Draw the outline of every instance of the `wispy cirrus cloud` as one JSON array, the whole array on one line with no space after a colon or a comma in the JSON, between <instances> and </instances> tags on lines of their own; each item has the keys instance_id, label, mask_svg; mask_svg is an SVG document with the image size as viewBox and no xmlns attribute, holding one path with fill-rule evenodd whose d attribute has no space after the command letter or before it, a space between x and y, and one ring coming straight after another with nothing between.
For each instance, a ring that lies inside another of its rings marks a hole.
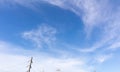
<instances>
[{"instance_id":1,"label":"wispy cirrus cloud","mask_svg":"<svg viewBox=\"0 0 120 72\"><path fill-rule=\"evenodd\" d=\"M0 3L6 4L7 3L16 4L14 5L18 4L29 8L34 7L36 7L36 3L45 2L50 4L53 5L57 6L66 10L72 11L74 13L80 17L81 17L83 22L85 26L85 30L87 34L87 38L88 37L92 34L92 30L96 27L102 28L101 29L101 31L99 35L101 36L101 39L100 39L94 43L94 45L86 49L81 50L81 51L86 52L93 52L97 50L99 48L104 47L102 46L107 45L108 49L112 44L117 44L119 43L116 43L120 41L120 36L119 38L120 32L120 28L119 30L120 23L119 25L120 21L119 23L120 10L119 6L113 6L113 5L110 0L90 0L92 1L88 0L72 0L66 1L68 0L43 0L45 1L41 0L11 0L12 1L8 0L0 0ZM51 42L55 40L51 38L51 35L50 37L46 37L40 36L34 33L38 33L40 32L36 30L32 30L34 31L30 31L26 32L23 34L25 38L30 40L36 43L38 47L43 47L40 45L45 44L50 45ZM113 8L115 8L114 12L113 9ZM42 39L42 38L46 38L47 39ZM39 38L40 40L36 39Z\"/></svg>"},{"instance_id":2,"label":"wispy cirrus cloud","mask_svg":"<svg viewBox=\"0 0 120 72\"><path fill-rule=\"evenodd\" d=\"M91 34L92 29L96 26L104 24L108 23L107 24L108 26L109 21L112 19L114 19L115 12L111 9L113 8L111 1L107 0L99 0L101 1L95 0L90 0L92 1L86 0L68 0L70 1L64 0L56 0L58 1L54 0L26 0L28 1L24 0L14 0L10 1L6 0L1 0L1 3L10 3L19 4L23 6L25 6L29 8L34 7L35 9L35 7L37 8L36 4L39 3L43 2L50 3L48 4L54 5L67 10L71 11L82 18L83 22L84 23L86 32L88 36Z\"/></svg>"},{"instance_id":3,"label":"wispy cirrus cloud","mask_svg":"<svg viewBox=\"0 0 120 72\"><path fill-rule=\"evenodd\" d=\"M108 17L112 19L109 19L105 25L104 25L102 33L103 34L101 40L95 43L92 48L94 48L95 51L97 48L105 47L104 46L108 49L112 48L110 47L115 48L119 48L120 46L119 47L120 37L120 28L119 30L120 23L119 19L120 13L118 12L120 12L119 8L116 12L111 14L112 17Z\"/></svg>"},{"instance_id":4,"label":"wispy cirrus cloud","mask_svg":"<svg viewBox=\"0 0 120 72\"><path fill-rule=\"evenodd\" d=\"M87 36L91 36L90 35L94 27L102 24L108 20L109 19L109 15L111 15L111 5L110 5L108 0L106 0L102 1L104 0L97 1L99 0L94 0L88 1L90 0L83 0L85 1L81 0L73 0L75 1L71 0L69 1L65 0L61 1L62 0L53 1L55 0L44 0L47 2L53 5L58 6L64 9L66 9L73 12L74 13L80 17L81 17L85 26L85 30L87 34Z\"/></svg>"},{"instance_id":5,"label":"wispy cirrus cloud","mask_svg":"<svg viewBox=\"0 0 120 72\"><path fill-rule=\"evenodd\" d=\"M74 13L80 17L81 18L82 18L83 23L84 23L86 35L87 38L91 38L90 37L92 33L93 29L97 27L101 29L100 32L99 36L101 36L101 40L100 38L92 47L90 47L92 51L97 50L95 49L102 47L105 43L110 44L107 42L113 42L111 41L117 37L118 38L117 41L119 38L119 33L120 35L119 29L120 28L118 28L120 24L119 19L120 12L119 8L120 9L118 5L116 5L116 6L112 4L110 0L90 0L92 1L86 0L68 0L70 1L64 0L56 0L58 1L54 0L32 0L28 1L24 0L14 0L10 1L6 0L1 0L0 4L1 3L5 3L4 4L6 3L19 4L26 7L30 8L32 7L37 8L36 4L38 3L45 2L55 6L57 6L63 9L68 10ZM97 47L96 45L97 43ZM114 9L116 10L113 10Z\"/></svg>"},{"instance_id":6,"label":"wispy cirrus cloud","mask_svg":"<svg viewBox=\"0 0 120 72\"><path fill-rule=\"evenodd\" d=\"M22 36L23 34L23 38L27 39L33 42L33 44L34 44L39 48L43 48L45 46L49 47L48 48L52 46L54 44L56 40L56 36L57 30L55 28L50 26L46 24L44 24L40 25L37 29L35 29L29 31L23 32Z\"/></svg>"},{"instance_id":7,"label":"wispy cirrus cloud","mask_svg":"<svg viewBox=\"0 0 120 72\"><path fill-rule=\"evenodd\" d=\"M96 60L100 63L102 63L109 59L114 55L110 54L108 55L101 55L96 57Z\"/></svg>"},{"instance_id":8,"label":"wispy cirrus cloud","mask_svg":"<svg viewBox=\"0 0 120 72\"><path fill-rule=\"evenodd\" d=\"M99 27L97 28L101 28L100 33L101 39L98 40L93 44L94 45L85 49L80 49L80 52L84 52L87 53L91 52L95 52L99 50L101 51L105 49L102 48L117 48L119 47L120 37L120 28L119 30L120 24L119 18L120 16L120 8L117 6L114 7L117 9L113 10L114 8L110 2L110 0L90 0L92 1L88 0L68 0L70 1L66 0L45 0L43 1L52 5L53 5L57 6L66 10L68 10L74 13L80 17L81 17L85 27L85 31L87 35L86 37L90 38L91 35L94 28ZM44 44L48 46L51 46L52 42L53 44L56 39L55 38L56 30L50 26L40 26L38 29L34 29L29 31L27 31L23 33L23 37L33 42L37 47L42 48ZM11 2L14 4L18 4L29 8L34 7L36 7L36 4L44 0L34 0L29 1L23 0L14 0L12 1ZM97 58L98 61L102 63L103 62L108 59L109 59L109 56L101 56ZM5 0L1 0L1 4L2 3L10 2L11 1Z\"/></svg>"},{"instance_id":9,"label":"wispy cirrus cloud","mask_svg":"<svg viewBox=\"0 0 120 72\"><path fill-rule=\"evenodd\" d=\"M86 0L76 0L72 1L70 0L69 2L66 0L62 1L58 0L58 1L51 0L47 0L45 1L53 5L61 7L61 8L69 10L73 12L77 15L81 17L85 26L85 30L88 38L89 37L90 37L92 33L92 30L97 27L101 29L99 35L100 36L102 37L96 41L93 45L94 46L89 47L85 49L83 49L80 51L87 52L93 52L98 50L96 49L103 48L100 50L105 50L103 49L104 47L108 48L114 45L117 45L118 48L119 46L118 44L120 40L119 34L120 36L120 31L119 26L120 26L119 22L120 23L119 19L120 13L120 9L118 5L114 5L110 0L90 0L92 1ZM98 35L94 36L97 37L97 36Z\"/></svg>"}]
</instances>

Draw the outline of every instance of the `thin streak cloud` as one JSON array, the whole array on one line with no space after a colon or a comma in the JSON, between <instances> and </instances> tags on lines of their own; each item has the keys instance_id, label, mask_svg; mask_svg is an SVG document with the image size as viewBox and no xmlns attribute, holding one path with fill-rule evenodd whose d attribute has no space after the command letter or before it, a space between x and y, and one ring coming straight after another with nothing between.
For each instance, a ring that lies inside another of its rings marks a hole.
<instances>
[{"instance_id":1,"label":"thin streak cloud","mask_svg":"<svg viewBox=\"0 0 120 72\"><path fill-rule=\"evenodd\" d=\"M51 46L55 43L56 39L56 35L57 31L56 29L46 24L43 24L36 29L29 31L23 32L22 36L23 34L23 38L27 39L33 42L35 45L36 46L39 48L44 48L44 44L45 45L49 48L51 48Z\"/></svg>"}]
</instances>

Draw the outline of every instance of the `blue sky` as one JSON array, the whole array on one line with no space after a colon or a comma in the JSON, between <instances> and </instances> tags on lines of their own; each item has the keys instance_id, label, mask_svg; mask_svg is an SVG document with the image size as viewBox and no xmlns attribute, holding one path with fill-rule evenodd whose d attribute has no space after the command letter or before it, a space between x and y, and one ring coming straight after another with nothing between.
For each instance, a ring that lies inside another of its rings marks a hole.
<instances>
[{"instance_id":1,"label":"blue sky","mask_svg":"<svg viewBox=\"0 0 120 72\"><path fill-rule=\"evenodd\" d=\"M57 69L61 69L62 72L92 72L95 70L98 72L119 72L120 60L119 54L120 48L120 19L119 21L120 13L120 1L118 0L114 1L114 0L63 0L9 0L0 0L0 65L0 71L3 72L13 72L17 71L18 72L25 71L27 70L26 65L28 64L27 60L32 56L34 57L34 61L33 65L32 72L42 71L45 70L45 72L52 72L56 70Z\"/></svg>"}]
</instances>

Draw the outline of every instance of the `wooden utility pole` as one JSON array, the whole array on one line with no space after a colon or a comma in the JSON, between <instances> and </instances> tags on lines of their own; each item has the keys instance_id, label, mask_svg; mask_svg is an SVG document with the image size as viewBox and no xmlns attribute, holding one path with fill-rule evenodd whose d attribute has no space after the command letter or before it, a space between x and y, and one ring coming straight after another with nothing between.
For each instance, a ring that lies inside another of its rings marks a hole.
<instances>
[{"instance_id":1,"label":"wooden utility pole","mask_svg":"<svg viewBox=\"0 0 120 72\"><path fill-rule=\"evenodd\" d=\"M28 66L28 71L26 72L30 72L31 68L32 68L33 58L32 56L30 60L29 62L30 62Z\"/></svg>"}]
</instances>

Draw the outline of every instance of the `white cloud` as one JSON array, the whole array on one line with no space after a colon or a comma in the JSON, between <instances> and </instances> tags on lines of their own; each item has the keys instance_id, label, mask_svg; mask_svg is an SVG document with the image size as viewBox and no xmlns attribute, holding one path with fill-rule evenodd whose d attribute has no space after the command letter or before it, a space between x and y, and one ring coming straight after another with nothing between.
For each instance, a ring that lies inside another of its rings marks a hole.
<instances>
[{"instance_id":1,"label":"white cloud","mask_svg":"<svg viewBox=\"0 0 120 72\"><path fill-rule=\"evenodd\" d=\"M10 52L13 51L13 49L14 49L14 52L18 47L3 41L0 41L0 51L1 53L8 53ZM15 49L14 48L15 48Z\"/></svg>"},{"instance_id":2,"label":"white cloud","mask_svg":"<svg viewBox=\"0 0 120 72\"><path fill-rule=\"evenodd\" d=\"M37 54L37 52L35 53L34 50L29 50L25 49L21 46L15 45L11 43L3 41L0 41L0 53L3 54L9 54L7 55L11 54L15 55L14 54L22 55L21 54L26 56L31 55L34 53L34 54ZM41 53L42 53L42 52L41 51Z\"/></svg>"},{"instance_id":3,"label":"white cloud","mask_svg":"<svg viewBox=\"0 0 120 72\"><path fill-rule=\"evenodd\" d=\"M120 37L120 28L119 30L120 24L118 23L120 23L119 19L120 15L120 9L116 7L116 10L113 11L113 7L109 0L78 0L68 0L70 1L64 0L43 0L46 2L59 7L67 10L71 11L80 17L81 17L85 26L85 30L88 38L91 36L92 30L96 27L102 28L101 29L100 35L101 37L102 38L97 41L90 47L82 49L80 48L76 50L80 50L78 51L86 53L92 52L96 52L98 50L102 51L104 47L109 48L119 48ZM45 44L50 47L52 42L53 44L55 40L55 38L56 30L54 29L52 34L50 35L52 36L45 36L44 38L44 30L43 32L42 28L40 28L30 31L24 32L24 36L25 38L30 40L34 42L39 48L42 48L44 44ZM103 62L108 59L110 58L105 56L100 56L100 58L98 58L98 61L102 63ZM31 1L30 5L32 4L34 6ZM38 0L32 2L34 2L34 3ZM49 32L48 29L47 31Z\"/></svg>"},{"instance_id":4,"label":"white cloud","mask_svg":"<svg viewBox=\"0 0 120 72\"><path fill-rule=\"evenodd\" d=\"M73 71L79 72L80 71L84 72L85 71L82 67L82 65L84 65L82 61L74 59L57 59L53 58L49 58L43 61L41 62L43 63L37 62L37 64L41 64L41 68L45 69L46 72L48 71L52 72L53 71L57 71L55 70L59 69L63 72L69 71L70 72L75 72Z\"/></svg>"},{"instance_id":5,"label":"white cloud","mask_svg":"<svg viewBox=\"0 0 120 72\"><path fill-rule=\"evenodd\" d=\"M119 48L120 48L120 42L117 42L113 44L108 47L108 49L115 50Z\"/></svg>"},{"instance_id":6,"label":"white cloud","mask_svg":"<svg viewBox=\"0 0 120 72\"><path fill-rule=\"evenodd\" d=\"M120 19L119 21L120 13L120 8L117 8L119 9L113 11L113 9L111 5L108 0L83 0L65 0L44 0L47 2L53 5L55 5L65 9L69 10L73 12L81 17L82 17L83 21L85 25L85 28L88 38L91 34L92 29L96 26L100 26L102 29L102 36L101 40L96 42L93 46L86 49L81 50L81 51L86 52L93 52L97 50L97 49L102 47L103 46L108 45L105 47L110 48L115 48L119 47L120 37L120 28L119 30L120 24ZM42 27L38 27L40 28L29 31L23 33L23 34L25 38L30 40L34 42L35 42L36 45L41 48L43 45L44 44L50 46L53 41L54 43L55 39L56 29L49 27L44 26ZM39 0L37 0L33 1L33 0L29 2L28 0L28 2L24 0L16 0L19 4L25 6L29 7L34 6L34 3ZM97 61L102 63L103 62L110 58L110 56L108 56L104 55L106 56L101 56L97 58ZM53 62L56 60L52 60ZM50 65L52 63L51 61ZM2 1L4 0L0 0ZM46 67L48 67L47 65ZM60 61L61 63L61 60Z\"/></svg>"},{"instance_id":7,"label":"white cloud","mask_svg":"<svg viewBox=\"0 0 120 72\"><path fill-rule=\"evenodd\" d=\"M0 67L0 71L5 72L11 72L16 71L17 72L22 71L26 71L26 63L24 63L28 61L26 61L27 57L23 56L13 55L5 54L1 54L0 52L0 65L1 63Z\"/></svg>"},{"instance_id":8,"label":"white cloud","mask_svg":"<svg viewBox=\"0 0 120 72\"><path fill-rule=\"evenodd\" d=\"M59 0L55 1L56 0L44 0L47 1L49 3L54 5L57 6L61 7L61 8L69 10L73 12L77 15L81 17L85 26L85 30L87 34L87 38L88 37L91 35L92 29L96 26L100 25L105 22L109 19L109 15L111 15L111 7L108 0L98 0L100 1L96 0L72 0L66 1L68 0L61 0L63 1Z\"/></svg>"},{"instance_id":9,"label":"white cloud","mask_svg":"<svg viewBox=\"0 0 120 72\"><path fill-rule=\"evenodd\" d=\"M107 31L108 34L108 31L112 31L108 28L114 25L113 22L117 24L115 25L120 25L117 23L120 23L119 20L117 22L116 20L119 19L119 12L120 12L118 9L117 11L117 7L119 10L118 6L116 6L114 7L110 0L98 0L100 1L96 0L68 0L70 1L64 0L11 0L13 1L5 0L1 0L0 3L7 3L5 2L20 4L20 5L25 6L29 8L33 7L34 8L36 7L37 9L36 4L37 3L39 3L43 1L62 8L65 9L69 10L73 12L77 15L81 17L85 26L85 30L87 34L87 36L88 38L91 34L93 28L97 26L101 26L103 27L103 31L102 33ZM115 26L112 30L117 28L115 27L120 27L118 26ZM112 9L115 8L115 10ZM116 16L118 17L115 17Z\"/></svg>"},{"instance_id":10,"label":"white cloud","mask_svg":"<svg viewBox=\"0 0 120 72\"><path fill-rule=\"evenodd\" d=\"M5 0L1 0L1 3L11 2L14 3L19 4L26 7L31 8L31 7L35 8L36 7L36 3L39 3L43 1L44 2L54 5L67 10L71 11L82 18L83 22L85 26L85 29L88 39L91 35L91 33L94 28L98 26L100 29L101 27L101 33L98 35L102 36L101 40L96 42L93 46L88 49L85 50L88 52L92 51L96 50L96 49L101 47L107 43L109 43L114 39L116 39L116 36L119 40L120 38L119 36L120 32L119 26L120 24L119 25L120 8L118 6L114 6L111 2L112 1L106 0L98 0L100 1L96 0L68 0L70 1L64 0L43 0L45 1L41 0L32 0L28 1L24 0L15 0L11 1ZM39 47L41 46L40 41L39 41L35 39L34 39ZM115 10L112 9L116 8L115 9ZM48 44L47 41L46 43Z\"/></svg>"},{"instance_id":11,"label":"white cloud","mask_svg":"<svg viewBox=\"0 0 120 72\"><path fill-rule=\"evenodd\" d=\"M36 71L40 71L44 70L46 72L52 72L57 70L58 69L59 69L63 72L69 71L70 72L75 72L73 71L80 72L78 71L85 72L87 71L85 70L81 67L85 64L82 63L82 61L74 59L59 59L48 57L46 58L45 56L44 60L42 57L42 59L39 57L34 56L33 58L33 62L31 71L36 72ZM29 57L20 55L1 54L0 52L0 62L1 66L0 67L0 71L5 72L15 72L13 71L19 72L24 71L24 72L28 70L27 66L29 62L28 61L30 60Z\"/></svg>"},{"instance_id":12,"label":"white cloud","mask_svg":"<svg viewBox=\"0 0 120 72\"><path fill-rule=\"evenodd\" d=\"M99 63L103 63L104 62L112 57L112 54L108 54L110 55L101 55L96 58L96 59Z\"/></svg>"},{"instance_id":13,"label":"white cloud","mask_svg":"<svg viewBox=\"0 0 120 72\"><path fill-rule=\"evenodd\" d=\"M94 43L94 45L86 49L83 49L80 51L85 52L93 52L97 50L97 49L105 46L108 48L112 46L116 43L118 47L118 43L120 42L120 28L119 30L120 24L120 19L119 21L120 13L120 9L118 5L114 6L116 5L110 2L112 1L108 0L83 0L85 1L81 0L69 0L71 1L64 0L60 1L62 0L53 1L55 0L46 0L48 3L61 7L61 8L69 10L73 12L79 16L82 17L83 21L84 25L85 23L85 28L87 35L87 37L90 37L92 30L93 29L96 27L97 27L101 28L100 32L101 31L99 35L101 36L101 39L100 39ZM107 44L109 46L106 46Z\"/></svg>"},{"instance_id":14,"label":"white cloud","mask_svg":"<svg viewBox=\"0 0 120 72\"><path fill-rule=\"evenodd\" d=\"M119 26L120 28L120 22L119 18L120 14L120 11L119 6L116 11L112 12L110 16L108 17L109 19L104 23L106 24L102 25L102 29L100 34L98 35L102 34L100 35L102 36L100 40L96 41L93 46L85 49L83 49L80 51L87 52L93 52L100 48L104 47L108 50L109 49L114 49L112 48L116 49L120 47L119 42L120 44L120 31Z\"/></svg>"},{"instance_id":15,"label":"white cloud","mask_svg":"<svg viewBox=\"0 0 120 72\"><path fill-rule=\"evenodd\" d=\"M83 72L87 72L87 68L84 68L85 63L86 62L82 60L77 58L58 58L50 56L50 54L48 55L41 53L35 53L37 52L33 50L29 51L23 49L22 51L20 48L20 47L15 45L14 47L13 43L11 46L11 44L3 41L0 41L0 50L1 48L0 53L0 71L3 72L12 72L17 71L15 72L27 71L28 68L27 67L29 59L29 57L33 56L33 62L31 71L40 71L44 70L46 72L52 72L58 70L56 69L60 69L63 72L69 71L70 72L76 72L74 71L78 72L80 71ZM20 53L21 54L14 53L14 48L15 50L17 46L18 47L16 51ZM28 55L23 54L24 52L28 52ZM6 52L6 50L8 51L10 52ZM11 47L12 46L12 49ZM10 50L12 51L9 51ZM3 51L5 52L2 52Z\"/></svg>"},{"instance_id":16,"label":"white cloud","mask_svg":"<svg viewBox=\"0 0 120 72\"><path fill-rule=\"evenodd\" d=\"M90 52L94 52L96 50L95 46L94 48L90 48L78 49L78 51L87 53Z\"/></svg>"},{"instance_id":17,"label":"white cloud","mask_svg":"<svg viewBox=\"0 0 120 72\"><path fill-rule=\"evenodd\" d=\"M43 24L36 29L34 29L30 31L23 32L23 37L26 39L31 40L34 44L35 42L35 45L39 48L41 48L45 46L45 45L49 47L51 47L54 43L56 40L56 36L55 36L57 32L58 31L54 28L48 25L44 24Z\"/></svg>"},{"instance_id":18,"label":"white cloud","mask_svg":"<svg viewBox=\"0 0 120 72\"><path fill-rule=\"evenodd\" d=\"M43 2L41 1L49 3L56 6L61 7L61 8L69 10L73 12L81 17L82 17L84 23L87 28L95 27L93 26L99 23L97 22L100 22L104 20L106 20L106 19L110 12L111 11L107 10L109 6L108 6L107 2L109 1L105 0L104 1L102 0L99 1L95 0L83 0L85 1L81 0L68 0L70 1L64 0L14 0L10 1L6 0L2 0L2 2L11 2L9 3L13 2L17 4L19 4L23 6L30 7L30 8L33 7L35 8L36 5L34 4L38 3ZM88 28L87 31L89 31Z\"/></svg>"},{"instance_id":19,"label":"white cloud","mask_svg":"<svg viewBox=\"0 0 120 72\"><path fill-rule=\"evenodd\" d=\"M19 5L29 8L35 8L34 3L38 1L36 0L0 0L0 2L1 6L14 7L17 5Z\"/></svg>"}]
</instances>

